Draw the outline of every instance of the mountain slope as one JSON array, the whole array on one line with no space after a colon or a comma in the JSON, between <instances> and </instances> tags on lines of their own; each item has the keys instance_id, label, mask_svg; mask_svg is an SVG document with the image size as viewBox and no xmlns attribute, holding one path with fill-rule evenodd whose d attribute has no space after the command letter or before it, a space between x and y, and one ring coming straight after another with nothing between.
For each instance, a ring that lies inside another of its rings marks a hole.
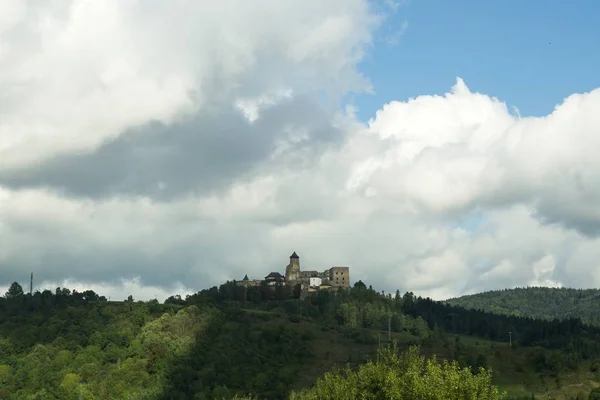
<instances>
[{"instance_id":1,"label":"mountain slope","mask_svg":"<svg viewBox=\"0 0 600 400\"><path fill-rule=\"evenodd\" d=\"M600 325L600 289L585 289L534 287L528 287L485 292L446 300L448 304L471 309L479 309L493 313L541 319L563 319L576 317L589 324Z\"/></svg>"},{"instance_id":2,"label":"mountain slope","mask_svg":"<svg viewBox=\"0 0 600 400\"><path fill-rule=\"evenodd\" d=\"M179 308L139 303L92 303L47 310L43 317L26 311L23 316L4 314L0 324L0 365L0 399L17 399L40 398L57 400L83 398L87 400L118 398L153 399L229 399L233 394L258 393L261 399L283 399L289 391L309 387L328 370L348 363L357 365L374 358L379 342L386 343L387 332L381 336L378 329L354 329L320 322L311 318L270 311L199 308L193 305ZM408 331L391 332L391 338L405 348L412 344L420 344L423 354L449 360L456 359L463 365L490 366L493 371L493 382L510 393L530 396L532 392L540 394L558 391L559 397L567 399L573 385L586 385L582 391L586 393L595 386L595 374L590 371L590 362L581 362L578 372L566 367L554 376L549 375L556 361L566 359L562 351L537 348L521 348L517 351L504 343L461 335L451 336L425 330L416 335ZM91 317L97 313L102 317L94 321Z\"/></svg>"},{"instance_id":3,"label":"mountain slope","mask_svg":"<svg viewBox=\"0 0 600 400\"><path fill-rule=\"evenodd\" d=\"M403 348L419 343L423 355L458 361L459 365L477 371L479 367L492 367L493 382L512 395L553 394L555 399L569 399L598 385L600 374L600 329L583 325L578 321L542 321L470 311L406 294L402 297L384 296L358 282L352 289L332 293L324 291L302 301L267 287L244 290L233 282L196 293L173 304L159 304L155 302L108 302L91 292L86 294L63 290L0 298L0 399L88 400L111 399L163 400L174 399L230 399L235 394L256 394L261 399L284 399L292 391L309 387L326 372L348 363L355 367L373 357L380 344L384 345L389 337ZM512 332L512 347L505 336L508 331Z\"/></svg>"}]
</instances>

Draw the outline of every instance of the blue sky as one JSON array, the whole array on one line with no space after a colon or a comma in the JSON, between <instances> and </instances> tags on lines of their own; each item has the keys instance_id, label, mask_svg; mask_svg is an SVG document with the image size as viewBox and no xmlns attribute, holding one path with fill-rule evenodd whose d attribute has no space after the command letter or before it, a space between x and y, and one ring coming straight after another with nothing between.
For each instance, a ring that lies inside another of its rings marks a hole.
<instances>
[{"instance_id":1,"label":"blue sky","mask_svg":"<svg viewBox=\"0 0 600 400\"><path fill-rule=\"evenodd\" d=\"M408 2L387 20L374 47L361 65L361 70L371 79L376 95L357 95L350 100L358 107L358 117L366 122L385 103L394 100L403 100L423 94L439 94L447 92L454 83L457 76L462 77L471 90L494 96L518 108L522 116L541 116L549 113L570 94L586 92L600 86L600 1L583 0L572 3L557 0L539 1L453 1L437 0L419 1L413 0ZM385 43L385 37L401 28L405 20L409 27L396 45Z\"/></svg>"}]
</instances>

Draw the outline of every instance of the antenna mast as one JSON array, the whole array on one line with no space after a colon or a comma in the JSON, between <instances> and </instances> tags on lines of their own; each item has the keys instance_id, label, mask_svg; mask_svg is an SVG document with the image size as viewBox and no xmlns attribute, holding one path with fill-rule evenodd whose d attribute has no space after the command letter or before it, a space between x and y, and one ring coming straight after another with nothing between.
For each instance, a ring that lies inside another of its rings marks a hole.
<instances>
[{"instance_id":1,"label":"antenna mast","mask_svg":"<svg viewBox=\"0 0 600 400\"><path fill-rule=\"evenodd\" d=\"M31 272L30 281L30 296L32 295L33 283L33 272Z\"/></svg>"}]
</instances>

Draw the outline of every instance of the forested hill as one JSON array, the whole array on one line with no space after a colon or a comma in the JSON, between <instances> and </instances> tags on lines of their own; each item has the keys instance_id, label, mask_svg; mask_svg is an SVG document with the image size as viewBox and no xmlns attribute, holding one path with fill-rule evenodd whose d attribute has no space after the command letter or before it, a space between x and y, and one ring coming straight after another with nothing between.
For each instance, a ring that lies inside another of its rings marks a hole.
<instances>
[{"instance_id":1,"label":"forested hill","mask_svg":"<svg viewBox=\"0 0 600 400\"><path fill-rule=\"evenodd\" d=\"M118 303L90 291L80 292L63 288L26 295L16 282L0 301L0 400L87 400L122 399L153 400L190 399L221 400L249 394L264 399L352 399L352 389L394 394L393 398L408 398L399 394L408 388L429 391L432 381L438 382L432 395L407 397L437 400L452 398L498 399L497 395L481 396L480 390L488 390L488 375L481 373L480 367L491 367L493 383L514 398L531 398L531 394L559 399L584 398L600 383L600 327L586 326L578 320L546 321L469 310L418 297L411 293L391 295L377 292L359 281L351 288L335 292L321 291L301 300L286 286L245 288L232 281L186 297L172 296L162 305L156 301L136 302L132 297ZM426 364L409 352L404 361L391 358L379 365L365 364L389 340L396 342L405 350L410 345L419 345L423 355L457 361L456 366ZM457 378L479 394L456 396L447 393L457 385L444 386L444 379ZM317 381L325 372L346 364L362 369L345 377L330 374ZM415 367L420 373L403 374L407 365ZM388 379L391 366L396 369L394 379ZM376 386L384 383L395 384L384 389ZM512 346L508 342L507 332L512 333ZM408 382L418 376L419 382Z\"/></svg>"},{"instance_id":2,"label":"forested hill","mask_svg":"<svg viewBox=\"0 0 600 400\"><path fill-rule=\"evenodd\" d=\"M585 289L534 287L526 288L520 288L491 291L450 299L445 302L449 304L470 309L479 309L489 312L500 314L542 319L554 319L579 318L584 322L600 326L600 310L598 306L600 299L600 289Z\"/></svg>"}]
</instances>

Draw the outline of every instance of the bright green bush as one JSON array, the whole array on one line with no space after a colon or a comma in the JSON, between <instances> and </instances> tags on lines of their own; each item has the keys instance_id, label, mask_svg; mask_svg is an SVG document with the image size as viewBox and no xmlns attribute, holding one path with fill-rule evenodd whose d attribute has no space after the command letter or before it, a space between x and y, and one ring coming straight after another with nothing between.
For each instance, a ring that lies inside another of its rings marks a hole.
<instances>
[{"instance_id":1,"label":"bright green bush","mask_svg":"<svg viewBox=\"0 0 600 400\"><path fill-rule=\"evenodd\" d=\"M379 349L377 360L363 365L356 370L348 368L327 373L311 388L291 395L290 400L406 400L498 400L506 397L491 382L491 371L480 368L477 374L473 374L469 368L460 368L456 362L451 363L444 361L441 365L433 359L426 359L419 354L419 348L414 346L400 356L395 345Z\"/></svg>"}]
</instances>

